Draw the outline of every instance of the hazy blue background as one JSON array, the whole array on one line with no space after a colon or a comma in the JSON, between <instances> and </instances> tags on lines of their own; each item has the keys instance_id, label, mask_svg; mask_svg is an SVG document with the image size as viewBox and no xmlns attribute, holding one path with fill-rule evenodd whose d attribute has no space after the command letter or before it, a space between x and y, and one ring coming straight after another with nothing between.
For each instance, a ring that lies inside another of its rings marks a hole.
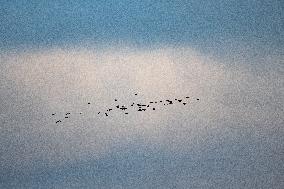
<instances>
[{"instance_id":1,"label":"hazy blue background","mask_svg":"<svg viewBox=\"0 0 284 189\"><path fill-rule=\"evenodd\" d=\"M252 0L218 0L210 1L186 0L96 1L0 1L0 188L280 188L284 188L284 113L283 109L284 93L284 3L279 0L256 1ZM108 118L97 116L97 112L114 105L113 99L117 98L124 103L135 100L142 102L157 99L189 96L201 99L199 103L191 99L188 106L158 107L155 113L138 114L133 112L127 117L116 112ZM67 111L71 113L71 118L61 124L55 124ZM50 115L57 112L56 119ZM85 106L91 100L92 106ZM138 91L139 97L133 96Z\"/></svg>"},{"instance_id":2,"label":"hazy blue background","mask_svg":"<svg viewBox=\"0 0 284 189\"><path fill-rule=\"evenodd\" d=\"M213 40L221 41L225 39L238 38L245 40L259 40L265 43L274 43L279 45L283 44L283 2L275 0L259 1L249 1L245 0L235 1L230 0L202 1L183 0L167 1L152 1L148 0L136 1L125 0L117 1L110 0L102 1L29 1L22 0L20 1L1 1L0 15L1 25L0 30L1 34L0 39L0 47L37 46L45 47L52 45L62 45L73 43L87 42L97 44L101 44L117 42L121 41L139 45L164 44L187 44L191 42L215 41Z\"/></svg>"}]
</instances>

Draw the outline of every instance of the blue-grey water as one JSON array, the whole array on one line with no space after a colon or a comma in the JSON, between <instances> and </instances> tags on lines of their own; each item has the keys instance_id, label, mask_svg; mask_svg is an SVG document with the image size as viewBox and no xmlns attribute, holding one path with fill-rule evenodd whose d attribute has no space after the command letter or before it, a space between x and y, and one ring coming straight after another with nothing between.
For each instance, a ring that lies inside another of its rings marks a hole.
<instances>
[{"instance_id":1,"label":"blue-grey water","mask_svg":"<svg viewBox=\"0 0 284 189\"><path fill-rule=\"evenodd\" d=\"M0 188L280 188L284 188L284 114L283 105L284 99L283 2L274 0L265 1L220 1L197 1L193 0L159 1L144 0L135 2L126 0L116 1L25 1L1 1L0 16ZM172 105L154 104L155 110L141 112L131 109L128 114L117 110L104 114L108 108L114 108L117 104L129 106L132 102L143 103L176 98L183 99L186 105L176 102ZM69 118L64 118L69 111Z\"/></svg>"}]
</instances>

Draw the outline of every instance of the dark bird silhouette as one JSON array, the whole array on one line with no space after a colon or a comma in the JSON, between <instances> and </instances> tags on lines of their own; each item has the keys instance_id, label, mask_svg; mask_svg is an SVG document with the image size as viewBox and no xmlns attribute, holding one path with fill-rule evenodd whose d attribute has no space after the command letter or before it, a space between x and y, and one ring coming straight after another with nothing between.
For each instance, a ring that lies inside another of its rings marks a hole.
<instances>
[{"instance_id":1,"label":"dark bird silhouette","mask_svg":"<svg viewBox=\"0 0 284 189\"><path fill-rule=\"evenodd\" d=\"M170 103L168 104L173 104L171 100L167 100L166 101Z\"/></svg>"},{"instance_id":2,"label":"dark bird silhouette","mask_svg":"<svg viewBox=\"0 0 284 189\"><path fill-rule=\"evenodd\" d=\"M156 103L162 103L164 106L167 105L173 104L174 101L182 102L183 105L185 105L189 102L185 102L185 99L179 99L175 98L174 100L167 99L165 100L151 101L148 103L142 104L144 103L139 103L131 102L133 103L129 105L133 107L136 103L138 109L135 110L140 111L145 111L149 109L146 109L153 105L151 104ZM116 108L121 110L124 111L124 114L128 114L130 113L125 111L126 110L128 109L127 106L118 104L118 105L115 106ZM113 110L112 108L108 108L104 114L106 115L104 116L109 116L109 112ZM64 118L66 119L70 118L71 112L66 112ZM57 120L56 123L56 124L62 122L61 120ZM151 107L152 110L156 110L156 108L155 107ZM57 114L55 113L50 114L53 116L54 116ZM188 99L191 97L187 96L184 98ZM87 102L88 105L92 104L90 103L92 102ZM118 101L119 100L115 98L114 101ZM198 101L201 99L197 98L195 99ZM135 93L135 97L136 96L139 94ZM102 113L101 112L101 111L97 113L98 114ZM82 112L78 113L81 114L82 114Z\"/></svg>"}]
</instances>

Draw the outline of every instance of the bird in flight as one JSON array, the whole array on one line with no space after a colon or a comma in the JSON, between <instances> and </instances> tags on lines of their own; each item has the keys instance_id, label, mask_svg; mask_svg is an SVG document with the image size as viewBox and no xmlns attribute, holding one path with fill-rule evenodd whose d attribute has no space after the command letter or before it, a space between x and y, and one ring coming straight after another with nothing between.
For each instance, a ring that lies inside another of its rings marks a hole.
<instances>
[{"instance_id":1,"label":"bird in flight","mask_svg":"<svg viewBox=\"0 0 284 189\"><path fill-rule=\"evenodd\" d=\"M184 105L184 106L188 104L189 103L188 99L191 97L187 96L184 98L176 98L172 100L168 99L164 100L154 100L147 102L142 103L140 102L138 103L132 102L129 106L124 104L118 104L113 107L116 108L117 111L124 111L122 112L126 115L128 115L131 111L128 110L135 110L133 111L131 112L139 111L137 112L142 112L149 111L147 110L153 111L157 110L157 105L160 109L162 108L158 105L160 104L165 105L163 106L176 104L180 103ZM104 115L106 117L110 116L110 112L116 110L111 107L110 107L105 110L107 111L100 111L96 114ZM66 112L64 116L65 119L71 118L71 112ZM56 124L62 123L61 119L55 121ZM58 114L57 113L53 113L50 115L54 116ZM116 97L113 101L118 102L118 100ZM88 105L91 105L91 102L87 102ZM138 92L133 95L138 96ZM201 99L197 98L195 99L198 101ZM81 115L84 113L82 112L78 113ZM72 113L72 115L74 114L76 113ZM127 109L128 111L126 112ZM103 114L100 113L102 112Z\"/></svg>"}]
</instances>

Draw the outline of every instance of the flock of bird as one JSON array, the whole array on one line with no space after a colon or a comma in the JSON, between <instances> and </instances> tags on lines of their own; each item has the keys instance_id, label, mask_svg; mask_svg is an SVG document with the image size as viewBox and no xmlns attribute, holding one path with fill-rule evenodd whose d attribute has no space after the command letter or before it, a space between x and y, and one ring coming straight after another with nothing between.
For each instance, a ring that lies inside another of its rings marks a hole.
<instances>
[{"instance_id":1,"label":"flock of bird","mask_svg":"<svg viewBox=\"0 0 284 189\"><path fill-rule=\"evenodd\" d=\"M122 111L125 115L129 114L129 110L132 109L137 110L135 111L142 112L148 110L154 111L156 110L156 106L157 104L161 104L165 106L170 105L174 105L172 104L179 103L185 105L189 102L186 101L191 97L187 96L183 99L180 99L176 98L173 100L168 100L170 99L155 101L151 101L147 103L136 103L134 102L128 106L124 105L120 105L118 102L118 99L114 99L114 101L118 104L111 108L109 108L105 111L100 111L96 114L100 114L107 117L109 116L111 112L117 110ZM70 118L71 114L70 112L66 112L64 116L64 119L66 119ZM56 124L61 123L63 119L60 119L55 122ZM55 116L56 114L57 113L52 113L52 116ZM197 98L195 99L198 101L201 99ZM87 105L89 105L92 103L88 102ZM136 96L139 94L135 93L135 97ZM83 114L81 111L79 114Z\"/></svg>"}]
</instances>

